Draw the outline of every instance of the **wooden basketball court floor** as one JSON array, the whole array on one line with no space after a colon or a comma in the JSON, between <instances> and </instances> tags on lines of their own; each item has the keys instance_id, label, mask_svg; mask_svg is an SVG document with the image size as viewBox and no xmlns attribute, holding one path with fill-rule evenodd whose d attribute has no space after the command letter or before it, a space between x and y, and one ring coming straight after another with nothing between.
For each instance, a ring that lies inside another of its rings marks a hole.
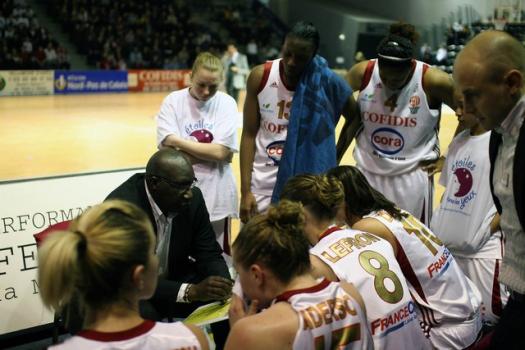
<instances>
[{"instance_id":1,"label":"wooden basketball court floor","mask_svg":"<svg viewBox=\"0 0 525 350\"><path fill-rule=\"evenodd\" d=\"M129 168L145 166L150 155L156 151L156 133L155 116L167 92L159 93L135 93L113 94L37 96L33 97L0 97L0 181ZM457 124L457 120L451 110L445 106L442 118L440 136L442 151L449 144ZM234 172L239 186L239 159L237 153L233 159ZM342 164L354 164L351 152L353 145L345 155ZM442 189L438 188L435 197L435 206L441 197ZM239 111L242 111L242 94L239 103ZM236 235L238 225L234 225L233 234ZM342 120L337 127L339 131L342 125ZM241 129L239 128L239 141Z\"/></svg>"}]
</instances>

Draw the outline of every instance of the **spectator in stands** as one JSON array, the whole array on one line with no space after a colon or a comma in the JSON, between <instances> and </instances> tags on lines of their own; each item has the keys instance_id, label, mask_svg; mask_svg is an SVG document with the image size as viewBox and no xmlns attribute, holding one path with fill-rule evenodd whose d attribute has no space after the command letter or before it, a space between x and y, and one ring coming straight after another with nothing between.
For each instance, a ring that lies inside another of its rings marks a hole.
<instances>
[{"instance_id":1,"label":"spectator in stands","mask_svg":"<svg viewBox=\"0 0 525 350\"><path fill-rule=\"evenodd\" d=\"M361 51L357 51L354 56L354 64L356 64L362 62L366 60L366 58L363 52Z\"/></svg>"},{"instance_id":2,"label":"spectator in stands","mask_svg":"<svg viewBox=\"0 0 525 350\"><path fill-rule=\"evenodd\" d=\"M441 43L437 51L436 52L435 60L436 64L440 65L444 65L446 63L447 57L447 50L444 43Z\"/></svg>"},{"instance_id":3,"label":"spectator in stands","mask_svg":"<svg viewBox=\"0 0 525 350\"><path fill-rule=\"evenodd\" d=\"M246 46L246 50L248 58L248 60L250 65L254 65L259 63L258 51L258 47L256 42L254 38L251 38L247 45Z\"/></svg>"},{"instance_id":4,"label":"spectator in stands","mask_svg":"<svg viewBox=\"0 0 525 350\"><path fill-rule=\"evenodd\" d=\"M39 250L39 282L40 294L45 305L57 311L70 303L72 296L79 296L85 308L85 321L83 330L60 345L50 348L59 349L109 348L116 349L170 349L187 347L208 349L207 339L202 330L194 326L187 326L181 323L158 323L146 320L139 315L139 301L150 298L155 290L157 283L159 259L155 254L155 238L151 224L146 214L136 206L128 202L113 200L90 208L70 225L67 231L59 231L46 238Z\"/></svg>"},{"instance_id":5,"label":"spectator in stands","mask_svg":"<svg viewBox=\"0 0 525 350\"><path fill-rule=\"evenodd\" d=\"M45 64L50 68L56 67L57 63L58 60L56 51L51 42L49 42L47 47L45 49Z\"/></svg>"},{"instance_id":6,"label":"spectator in stands","mask_svg":"<svg viewBox=\"0 0 525 350\"><path fill-rule=\"evenodd\" d=\"M185 317L203 303L228 299L231 293L232 283L227 266L221 254L221 250L215 239L213 228L209 220L209 215L200 189L194 186L196 181L192 165L183 153L170 147L156 152L150 159L146 167L146 173L139 173L132 176L108 195L107 199L121 199L126 200L138 206L146 212L153 226L157 239L156 253L159 258L159 282L152 299L141 304L143 315L151 319L160 320L166 317ZM227 321L212 324L215 342L219 345L224 342L227 334Z\"/></svg>"}]
</instances>

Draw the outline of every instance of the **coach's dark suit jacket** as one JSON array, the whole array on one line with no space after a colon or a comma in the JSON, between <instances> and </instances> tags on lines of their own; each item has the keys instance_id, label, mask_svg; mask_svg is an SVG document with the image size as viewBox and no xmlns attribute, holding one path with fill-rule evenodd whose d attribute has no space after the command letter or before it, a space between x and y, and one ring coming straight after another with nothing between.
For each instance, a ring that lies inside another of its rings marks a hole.
<instances>
[{"instance_id":1,"label":"coach's dark suit jacket","mask_svg":"<svg viewBox=\"0 0 525 350\"><path fill-rule=\"evenodd\" d=\"M522 229L525 229L525 123L523 123L521 127L514 155L513 170L513 188L515 204L518 216ZM489 147L489 155L491 164L490 177L490 186L494 201L498 211L501 215L502 209L501 204L496 196L495 197L493 184L494 166L499 148L502 142L502 135L493 131L491 135Z\"/></svg>"},{"instance_id":2,"label":"coach's dark suit jacket","mask_svg":"<svg viewBox=\"0 0 525 350\"><path fill-rule=\"evenodd\" d=\"M227 266L222 256L222 250L216 241L214 232L209 220L209 215L201 191L195 186L192 190L193 196L189 206L183 210L173 219L168 260L168 274L166 279L159 279L158 286L153 298L175 300L181 284L185 282L197 283L209 276L215 275L230 278ZM152 210L146 193L144 181L145 173L140 173L134 175L108 195L107 199L120 199L128 201L143 209L149 217L156 233L156 225Z\"/></svg>"}]
</instances>

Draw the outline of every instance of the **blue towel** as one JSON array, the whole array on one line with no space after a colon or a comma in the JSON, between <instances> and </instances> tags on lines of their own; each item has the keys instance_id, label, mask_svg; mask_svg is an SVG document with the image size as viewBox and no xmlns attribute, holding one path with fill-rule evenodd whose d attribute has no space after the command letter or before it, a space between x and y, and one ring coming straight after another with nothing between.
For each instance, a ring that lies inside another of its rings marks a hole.
<instances>
[{"instance_id":1,"label":"blue towel","mask_svg":"<svg viewBox=\"0 0 525 350\"><path fill-rule=\"evenodd\" d=\"M296 89L293 97L286 140L283 155L279 163L277 178L272 197L272 202L276 203L279 199L282 189L289 178L297 174L311 173L316 174L322 173L337 165L336 154L335 129L343 108L352 91L346 81L330 70L326 60L317 54L307 67Z\"/></svg>"}]
</instances>

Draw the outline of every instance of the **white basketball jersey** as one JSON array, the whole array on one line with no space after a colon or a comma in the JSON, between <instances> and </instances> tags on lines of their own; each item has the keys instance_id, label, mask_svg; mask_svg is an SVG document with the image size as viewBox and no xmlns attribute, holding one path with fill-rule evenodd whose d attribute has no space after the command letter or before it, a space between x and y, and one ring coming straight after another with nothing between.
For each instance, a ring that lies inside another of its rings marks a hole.
<instances>
[{"instance_id":1,"label":"white basketball jersey","mask_svg":"<svg viewBox=\"0 0 525 350\"><path fill-rule=\"evenodd\" d=\"M255 142L256 147L253 165L252 176L252 192L261 195L272 195L277 175L279 163L281 159L287 134L288 120L294 92L290 90L284 85L282 77L283 75L281 59L267 62L264 67L264 72L260 91L257 96L260 114L260 125Z\"/></svg>"},{"instance_id":2,"label":"white basketball jersey","mask_svg":"<svg viewBox=\"0 0 525 350\"><path fill-rule=\"evenodd\" d=\"M430 227L455 256L493 258L502 258L500 249L501 233L490 235L490 224L497 213L490 190L489 176L490 172L489 148L490 132L475 136L470 135L470 130L465 130L454 138L449 146L446 161L441 172L440 183L446 188L439 207L434 213ZM482 249L486 244L490 244L495 249ZM476 256L477 252L483 256Z\"/></svg>"},{"instance_id":3,"label":"white basketball jersey","mask_svg":"<svg viewBox=\"0 0 525 350\"><path fill-rule=\"evenodd\" d=\"M306 289L287 291L276 298L274 302L288 302L298 314L300 324L293 345L293 350L341 349L371 349L372 341L364 313L360 306L338 283L325 280L317 285Z\"/></svg>"},{"instance_id":4,"label":"white basketball jersey","mask_svg":"<svg viewBox=\"0 0 525 350\"><path fill-rule=\"evenodd\" d=\"M170 323L163 323L146 320L140 325L129 330L118 332L100 332L88 330L81 331L76 335L68 339L63 343L55 346L51 346L50 349L93 350L111 350L115 349L138 350L197 350L201 349L200 343L194 334L182 322Z\"/></svg>"},{"instance_id":5,"label":"white basketball jersey","mask_svg":"<svg viewBox=\"0 0 525 350\"><path fill-rule=\"evenodd\" d=\"M381 175L397 175L415 169L421 160L436 159L439 155L438 132L440 116L440 110L430 109L423 86L423 77L426 65L416 60L413 74L409 82L401 90L391 90L383 84L380 77L378 64L377 60L372 60L373 70L367 85L359 93L358 99L363 127L357 137L354 158L358 166L370 172Z\"/></svg>"},{"instance_id":6,"label":"white basketball jersey","mask_svg":"<svg viewBox=\"0 0 525 350\"><path fill-rule=\"evenodd\" d=\"M353 283L363 297L367 312L367 317L374 343L375 349L430 349L430 344L424 335L417 321L416 305L412 299L407 285L389 242L372 234L350 229L342 229L333 227L325 232L316 246L310 249L310 253L318 257L329 266L340 280Z\"/></svg>"},{"instance_id":7,"label":"white basketball jersey","mask_svg":"<svg viewBox=\"0 0 525 350\"><path fill-rule=\"evenodd\" d=\"M366 216L378 220L392 232L397 242L397 258L409 285L413 298L419 304L418 314L426 329L437 327L441 324L452 323L457 324L475 318L479 311L481 299L480 293L475 286L463 273L450 252L443 244L426 226L409 214L405 212L408 216L400 221L395 219L384 211L378 211Z\"/></svg>"}]
</instances>

